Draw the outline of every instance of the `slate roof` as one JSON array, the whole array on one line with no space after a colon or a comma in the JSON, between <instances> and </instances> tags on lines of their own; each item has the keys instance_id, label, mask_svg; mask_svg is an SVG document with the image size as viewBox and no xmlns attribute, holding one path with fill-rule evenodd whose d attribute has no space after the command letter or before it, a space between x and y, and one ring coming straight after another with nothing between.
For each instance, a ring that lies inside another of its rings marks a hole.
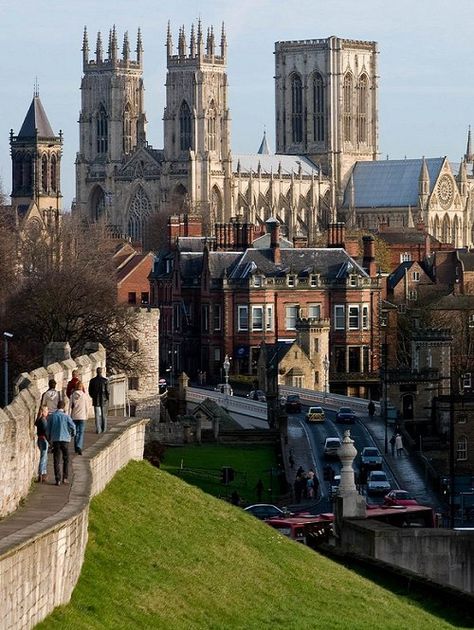
<instances>
[{"instance_id":1,"label":"slate roof","mask_svg":"<svg viewBox=\"0 0 474 630\"><path fill-rule=\"evenodd\" d=\"M390 230L385 228L377 233L377 236L389 244L424 244L426 236L424 232L415 228L407 228L402 229L398 228L394 228ZM439 242L434 237L430 236L430 242Z\"/></svg>"},{"instance_id":2,"label":"slate roof","mask_svg":"<svg viewBox=\"0 0 474 630\"><path fill-rule=\"evenodd\" d=\"M143 263L147 261L150 266L150 270L152 269L153 259L152 255L149 253L144 254L136 254L127 261L117 272L117 283L121 283L133 270L139 267Z\"/></svg>"},{"instance_id":3,"label":"slate roof","mask_svg":"<svg viewBox=\"0 0 474 630\"><path fill-rule=\"evenodd\" d=\"M281 163L281 171L283 175L290 175L293 173L298 174L301 164L302 174L308 176L314 175L317 178L319 174L319 169L314 163L305 156L276 154L272 155L268 154L241 154L237 155L233 155L233 173L237 172L240 163L240 173L257 173L259 163L262 174L270 174L272 171L275 176Z\"/></svg>"},{"instance_id":4,"label":"slate roof","mask_svg":"<svg viewBox=\"0 0 474 630\"><path fill-rule=\"evenodd\" d=\"M269 145L268 144L266 135L266 131L264 131L263 137L259 148L257 153L261 155L269 155L270 153Z\"/></svg>"},{"instance_id":5,"label":"slate roof","mask_svg":"<svg viewBox=\"0 0 474 630\"><path fill-rule=\"evenodd\" d=\"M179 258L179 267L182 278L186 279L190 279L199 278L201 274L202 269L203 257L202 253L197 253L183 252Z\"/></svg>"},{"instance_id":6,"label":"slate roof","mask_svg":"<svg viewBox=\"0 0 474 630\"><path fill-rule=\"evenodd\" d=\"M179 236L177 240L177 246L180 251L185 252L203 252L205 245L209 243L209 241L214 240L207 237L183 237Z\"/></svg>"},{"instance_id":7,"label":"slate roof","mask_svg":"<svg viewBox=\"0 0 474 630\"><path fill-rule=\"evenodd\" d=\"M212 278L223 278L228 271L227 270L231 269L235 262L242 256L242 252L209 252L209 265L210 273Z\"/></svg>"},{"instance_id":8,"label":"slate roof","mask_svg":"<svg viewBox=\"0 0 474 630\"><path fill-rule=\"evenodd\" d=\"M474 295L455 295L452 293L430 304L430 309L437 310L459 310L463 311L465 310L474 311Z\"/></svg>"},{"instance_id":9,"label":"slate roof","mask_svg":"<svg viewBox=\"0 0 474 630\"><path fill-rule=\"evenodd\" d=\"M268 232L253 241L252 246L257 249L266 249L270 248L271 242L271 236ZM293 243L280 235L279 242L280 247L287 248L293 248Z\"/></svg>"},{"instance_id":10,"label":"slate roof","mask_svg":"<svg viewBox=\"0 0 474 630\"><path fill-rule=\"evenodd\" d=\"M422 165L422 159L408 159L406 160L389 160L357 162L353 171L354 193L354 205L358 208L396 207L418 206L419 178ZM425 158L430 180L430 193L432 192L445 158ZM348 207L350 199L350 180L345 192L343 207Z\"/></svg>"},{"instance_id":11,"label":"slate roof","mask_svg":"<svg viewBox=\"0 0 474 630\"><path fill-rule=\"evenodd\" d=\"M28 138L35 137L37 131L38 137L47 138L51 138L56 137L52 129L42 104L40 100L39 96L34 96L23 123L17 138Z\"/></svg>"}]
</instances>

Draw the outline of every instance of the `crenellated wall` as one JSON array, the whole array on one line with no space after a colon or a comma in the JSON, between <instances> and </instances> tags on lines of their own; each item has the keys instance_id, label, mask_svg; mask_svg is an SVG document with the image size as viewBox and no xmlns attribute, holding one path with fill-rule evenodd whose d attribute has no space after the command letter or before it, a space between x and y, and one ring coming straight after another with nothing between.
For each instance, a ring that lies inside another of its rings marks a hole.
<instances>
[{"instance_id":1,"label":"crenellated wall","mask_svg":"<svg viewBox=\"0 0 474 630\"><path fill-rule=\"evenodd\" d=\"M104 488L117 471L133 459L142 459L147 419L129 419L113 427L87 450L87 456L73 459L74 482L71 487L69 502L57 513L21 531L0 540L0 628L4 630L19 630L33 627L43 619L57 606L68 602L81 572L87 541L88 517L90 500Z\"/></svg>"},{"instance_id":2,"label":"crenellated wall","mask_svg":"<svg viewBox=\"0 0 474 630\"><path fill-rule=\"evenodd\" d=\"M0 410L0 518L4 517L15 510L28 493L32 482L36 475L39 451L36 445L34 424L43 392L47 390L49 379L54 378L58 388L64 392L73 369L78 368L86 389L90 379L94 376L97 367L105 367L106 361L105 349L99 344L92 346L90 354L79 357L75 360L68 358L20 375L15 383L15 397L7 407ZM49 357L61 355L63 357L70 356L69 344L51 344L47 353Z\"/></svg>"}]
</instances>

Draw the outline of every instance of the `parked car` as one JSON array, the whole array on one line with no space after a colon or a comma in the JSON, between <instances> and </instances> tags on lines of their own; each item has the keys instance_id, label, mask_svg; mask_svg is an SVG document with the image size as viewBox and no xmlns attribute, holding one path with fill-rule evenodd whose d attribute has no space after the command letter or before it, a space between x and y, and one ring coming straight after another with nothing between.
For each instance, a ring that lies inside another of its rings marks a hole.
<instances>
[{"instance_id":1,"label":"parked car","mask_svg":"<svg viewBox=\"0 0 474 630\"><path fill-rule=\"evenodd\" d=\"M306 415L306 420L309 422L320 422L325 420L325 413L323 408L318 406L313 406L315 407L310 407Z\"/></svg>"},{"instance_id":2,"label":"parked car","mask_svg":"<svg viewBox=\"0 0 474 630\"><path fill-rule=\"evenodd\" d=\"M364 447L361 453L361 467L367 469L380 470L382 466L382 457L379 451L376 447Z\"/></svg>"},{"instance_id":3,"label":"parked car","mask_svg":"<svg viewBox=\"0 0 474 630\"><path fill-rule=\"evenodd\" d=\"M341 442L340 438L336 437L329 437L325 439L324 448L324 456L329 458L330 457L337 457L337 451L341 446Z\"/></svg>"},{"instance_id":4,"label":"parked car","mask_svg":"<svg viewBox=\"0 0 474 630\"><path fill-rule=\"evenodd\" d=\"M408 492L404 490L391 490L384 498L384 504L390 506L403 506L418 505L417 500Z\"/></svg>"},{"instance_id":5,"label":"parked car","mask_svg":"<svg viewBox=\"0 0 474 630\"><path fill-rule=\"evenodd\" d=\"M298 394L289 394L286 399L285 406L286 411L290 413L301 413L301 402L300 398Z\"/></svg>"},{"instance_id":6,"label":"parked car","mask_svg":"<svg viewBox=\"0 0 474 630\"><path fill-rule=\"evenodd\" d=\"M386 494L391 490L391 486L389 481L385 472L377 470L375 471L370 471L367 478L367 495Z\"/></svg>"},{"instance_id":7,"label":"parked car","mask_svg":"<svg viewBox=\"0 0 474 630\"><path fill-rule=\"evenodd\" d=\"M265 393L261 390L251 390L247 397L252 400L255 400L261 402L266 402L266 398Z\"/></svg>"},{"instance_id":8,"label":"parked car","mask_svg":"<svg viewBox=\"0 0 474 630\"><path fill-rule=\"evenodd\" d=\"M345 423L354 423L357 418L356 414L353 412L351 408L347 407L341 407L336 415L336 422Z\"/></svg>"},{"instance_id":9,"label":"parked car","mask_svg":"<svg viewBox=\"0 0 474 630\"><path fill-rule=\"evenodd\" d=\"M285 518L291 515L291 511L283 510L272 504L255 504L244 508L244 510L260 520L263 520L277 517L281 518Z\"/></svg>"},{"instance_id":10,"label":"parked car","mask_svg":"<svg viewBox=\"0 0 474 630\"><path fill-rule=\"evenodd\" d=\"M223 384L219 384L215 387L215 391L217 391L223 394L225 394L226 392L226 387L228 387L227 394L228 392L228 395L233 396L233 391L231 386L229 385Z\"/></svg>"}]
</instances>

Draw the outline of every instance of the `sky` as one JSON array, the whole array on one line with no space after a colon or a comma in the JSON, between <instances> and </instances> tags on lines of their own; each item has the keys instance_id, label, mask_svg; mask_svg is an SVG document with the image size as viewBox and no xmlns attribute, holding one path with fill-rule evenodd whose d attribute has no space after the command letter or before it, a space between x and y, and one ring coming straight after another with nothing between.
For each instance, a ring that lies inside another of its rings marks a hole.
<instances>
[{"instance_id":1,"label":"sky","mask_svg":"<svg viewBox=\"0 0 474 630\"><path fill-rule=\"evenodd\" d=\"M148 142L156 148L163 147L162 118L165 100L164 88L166 69L165 39L168 19L171 23L175 45L179 27L184 24L188 35L191 23L200 17L204 28L212 24L220 34L221 22L225 22L228 41L229 100L232 122L232 149L234 153L256 153L265 127L270 145L274 149L274 45L275 41L323 38L333 35L346 38L378 41L379 51L379 148L381 158L428 157L447 156L457 163L465 151L468 125L474 123L474 41L472 35L474 0L335 0L213 0L164 2L156 0L0 0L1 49L0 78L0 174L6 194L11 192L10 129L18 133L31 101L36 77L38 81L40 97L54 131L64 133L62 172L63 209L69 209L75 194L74 162L79 140L80 85L82 74L82 30L87 26L92 58L97 31L101 31L106 46L110 27L116 24L120 50L124 31L128 31L134 51L137 29L141 27L144 50L144 79Z\"/></svg>"}]
</instances>

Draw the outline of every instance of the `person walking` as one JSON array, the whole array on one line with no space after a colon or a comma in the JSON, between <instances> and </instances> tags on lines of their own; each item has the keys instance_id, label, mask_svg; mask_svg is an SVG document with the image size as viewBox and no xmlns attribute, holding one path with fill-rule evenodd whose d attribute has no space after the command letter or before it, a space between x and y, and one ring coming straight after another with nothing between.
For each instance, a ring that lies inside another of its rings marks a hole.
<instances>
[{"instance_id":1,"label":"person walking","mask_svg":"<svg viewBox=\"0 0 474 630\"><path fill-rule=\"evenodd\" d=\"M396 437L394 433L390 439L391 454L393 458L394 455L395 457L395 447Z\"/></svg>"},{"instance_id":2,"label":"person walking","mask_svg":"<svg viewBox=\"0 0 474 630\"><path fill-rule=\"evenodd\" d=\"M56 389L56 382L53 378L48 381L48 389L43 393L41 401L41 406L47 406L49 413L53 412L58 408L58 404L62 399L61 392Z\"/></svg>"},{"instance_id":3,"label":"person walking","mask_svg":"<svg viewBox=\"0 0 474 630\"><path fill-rule=\"evenodd\" d=\"M35 424L37 432L37 445L40 451L40 456L38 470L38 477L37 481L44 484L47 480L47 472L48 450L49 444L47 438L47 421L49 410L47 406L43 405L40 409Z\"/></svg>"},{"instance_id":4,"label":"person walking","mask_svg":"<svg viewBox=\"0 0 474 630\"><path fill-rule=\"evenodd\" d=\"M368 412L370 420L372 420L374 416L375 412L375 405L373 401L371 399L368 404Z\"/></svg>"},{"instance_id":5,"label":"person walking","mask_svg":"<svg viewBox=\"0 0 474 630\"><path fill-rule=\"evenodd\" d=\"M88 392L92 400L94 408L96 431L97 434L107 431L107 406L109 398L108 383L108 379L102 376L102 368L98 367L96 371L96 376L90 380L89 385Z\"/></svg>"},{"instance_id":6,"label":"person walking","mask_svg":"<svg viewBox=\"0 0 474 630\"><path fill-rule=\"evenodd\" d=\"M403 442L402 437L400 433L399 432L396 436L395 441L395 446L397 454L398 457L402 456L403 452Z\"/></svg>"},{"instance_id":7,"label":"person walking","mask_svg":"<svg viewBox=\"0 0 474 630\"><path fill-rule=\"evenodd\" d=\"M290 467L292 470L294 469L295 461L292 453L290 453L289 458L289 463Z\"/></svg>"},{"instance_id":8,"label":"person walking","mask_svg":"<svg viewBox=\"0 0 474 630\"><path fill-rule=\"evenodd\" d=\"M73 392L75 391L75 387L78 382L80 382L79 373L80 372L76 369L75 368L72 372L72 376L71 380L67 383L66 394L67 398L70 399ZM85 393L85 389L82 383L81 382L81 388Z\"/></svg>"},{"instance_id":9,"label":"person walking","mask_svg":"<svg viewBox=\"0 0 474 630\"><path fill-rule=\"evenodd\" d=\"M58 409L51 414L48 421L47 430L47 436L53 448L54 473L57 487L62 483L68 484L69 460L69 451L68 446L72 436L74 436L76 431L75 426L70 416L65 413L65 403L61 399L58 404ZM61 473L61 455L62 457L62 476Z\"/></svg>"},{"instance_id":10,"label":"person walking","mask_svg":"<svg viewBox=\"0 0 474 630\"><path fill-rule=\"evenodd\" d=\"M76 430L74 441L75 453L82 456L83 444L84 446L84 434L86 421L89 415L89 397L85 392L81 381L77 380L75 384L74 389L70 396L70 415L74 423Z\"/></svg>"}]
</instances>

